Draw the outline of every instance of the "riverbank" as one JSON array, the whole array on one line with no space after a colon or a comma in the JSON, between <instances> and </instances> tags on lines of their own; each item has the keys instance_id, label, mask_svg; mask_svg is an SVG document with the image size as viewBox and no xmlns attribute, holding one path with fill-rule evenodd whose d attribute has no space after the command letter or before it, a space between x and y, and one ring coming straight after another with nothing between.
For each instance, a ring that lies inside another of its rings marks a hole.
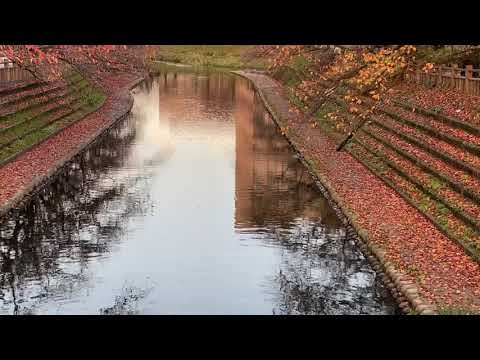
<instances>
[{"instance_id":1,"label":"riverbank","mask_svg":"<svg viewBox=\"0 0 480 360\"><path fill-rule=\"evenodd\" d=\"M384 279L404 310L422 314L478 313L480 309L480 266L464 252L461 247L443 234L419 212L348 153L336 151L336 144L321 128L313 127L300 113L291 108L282 84L260 73L234 72L251 80L277 123L290 142L303 157L304 162L348 219L351 225L360 236L365 251L377 270L386 273Z\"/></svg>"},{"instance_id":2,"label":"riverbank","mask_svg":"<svg viewBox=\"0 0 480 360\"><path fill-rule=\"evenodd\" d=\"M144 79L137 75L127 74L106 76L102 80L102 84L107 96L102 106L81 119L64 128L60 131L45 139L34 147L23 153L10 162L0 168L0 218L28 197L27 195L33 192L43 184L76 155L93 142L105 131L118 121L127 115L133 106L133 98L129 91Z\"/></svg>"},{"instance_id":3,"label":"riverbank","mask_svg":"<svg viewBox=\"0 0 480 360\"><path fill-rule=\"evenodd\" d=\"M156 59L163 62L170 63L180 66L188 66L196 68L234 69L242 69L246 68L253 69L265 69L268 61L257 54L257 46L247 45L161 45Z\"/></svg>"}]
</instances>

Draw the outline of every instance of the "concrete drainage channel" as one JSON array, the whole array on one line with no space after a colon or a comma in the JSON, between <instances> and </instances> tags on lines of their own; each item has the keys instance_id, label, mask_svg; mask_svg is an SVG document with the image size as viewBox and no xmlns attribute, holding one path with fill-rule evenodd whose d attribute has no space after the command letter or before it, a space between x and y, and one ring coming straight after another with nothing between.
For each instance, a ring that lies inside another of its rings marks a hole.
<instances>
[{"instance_id":1,"label":"concrete drainage channel","mask_svg":"<svg viewBox=\"0 0 480 360\"><path fill-rule=\"evenodd\" d=\"M401 272L397 271L392 263L386 260L385 251L376 245L369 241L368 234L363 230L357 227L349 220L352 216L347 209L343 206L340 198L334 191L332 186L328 186L328 179L320 179L318 174L314 170L309 162L303 155L292 141L288 135L284 134L284 136L314 180L319 190L325 198L345 227L348 237L354 241L368 260L382 281L389 290L402 312L405 314L438 315L436 307L426 301L420 296L416 285L408 279ZM251 82L259 95L265 107L280 130L281 128L281 121L266 99L263 91L255 80L246 73L241 71L232 71L232 73L247 79ZM330 192L324 184L331 188Z\"/></svg>"}]
</instances>

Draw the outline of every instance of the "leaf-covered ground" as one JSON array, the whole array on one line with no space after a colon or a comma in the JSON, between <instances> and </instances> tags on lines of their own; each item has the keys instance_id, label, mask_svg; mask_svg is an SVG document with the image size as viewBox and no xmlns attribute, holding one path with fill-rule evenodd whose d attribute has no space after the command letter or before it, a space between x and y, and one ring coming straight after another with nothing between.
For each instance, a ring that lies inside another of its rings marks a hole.
<instances>
[{"instance_id":1,"label":"leaf-covered ground","mask_svg":"<svg viewBox=\"0 0 480 360\"><path fill-rule=\"evenodd\" d=\"M480 125L480 96L469 95L450 89L435 88L429 89L418 84L404 83L396 88L397 93L399 98L409 101L419 106L426 108L439 110L446 115L455 117L478 126Z\"/></svg>"},{"instance_id":2,"label":"leaf-covered ground","mask_svg":"<svg viewBox=\"0 0 480 360\"><path fill-rule=\"evenodd\" d=\"M361 131L354 137L376 153L374 155L360 144L349 147L360 160L367 163L377 175L387 179L394 190L405 193L421 210L433 219L435 224L448 233L452 240L472 247L467 253L473 252L474 256L480 257L480 220L479 216L480 202L480 161L477 135L464 129L445 124L430 116L413 111L407 111L389 101L390 105L381 106L388 112L371 116L375 121L364 126L364 131ZM337 115L325 116L325 111L318 111L318 120L324 130L333 128L338 133L326 132L339 143L352 127L353 122L341 108L327 110ZM341 118L349 119L345 127L337 129ZM405 180L405 174L410 178ZM449 159L453 160L457 163L452 163Z\"/></svg>"},{"instance_id":3,"label":"leaf-covered ground","mask_svg":"<svg viewBox=\"0 0 480 360\"><path fill-rule=\"evenodd\" d=\"M119 90L126 89L124 88L138 77L129 73L119 75L106 76L102 79L104 84L109 90L110 94L101 108L69 126L59 133L53 136L44 142L23 154L13 161L0 168L0 207L31 184L37 178L47 173L51 168L55 164L62 159L100 129L125 111L125 98L120 96Z\"/></svg>"},{"instance_id":4,"label":"leaf-covered ground","mask_svg":"<svg viewBox=\"0 0 480 360\"><path fill-rule=\"evenodd\" d=\"M322 126L317 127L296 112L289 111L289 105L284 94L282 85L267 77L259 74L249 74L263 90L270 104L281 117L284 131L316 169L321 179L325 180L325 185L338 194L349 211L354 214L353 222L368 233L370 240L386 251L386 258L394 263L396 268L409 276L417 285L422 296L438 306L439 310L458 309L480 312L480 265L468 255L461 246L443 234L428 219L347 152L336 152L337 139L328 135ZM401 146L436 169L454 177L473 190L479 188L479 182L461 171L436 159L432 155L409 144L381 129L375 129L375 133L383 136L394 144ZM426 207L434 207L434 202L424 198L422 194L394 172L388 170L384 173L407 190L420 201L424 201ZM427 178L414 167L392 151L373 143L379 150L390 151L391 158L406 169L411 168L411 174L417 173L419 178L426 182ZM466 200L461 205L474 216L479 213L476 205ZM446 187L441 194L452 199L455 195ZM453 151L447 146L434 144L441 151ZM450 215L446 214L448 223ZM427 137L421 141L428 141Z\"/></svg>"}]
</instances>

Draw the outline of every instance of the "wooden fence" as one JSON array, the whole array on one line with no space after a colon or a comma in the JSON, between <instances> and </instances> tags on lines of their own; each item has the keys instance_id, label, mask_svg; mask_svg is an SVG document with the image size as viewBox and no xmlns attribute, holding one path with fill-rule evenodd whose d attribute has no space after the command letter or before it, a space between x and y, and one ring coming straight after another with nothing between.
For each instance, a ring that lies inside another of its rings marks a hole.
<instances>
[{"instance_id":1,"label":"wooden fence","mask_svg":"<svg viewBox=\"0 0 480 360\"><path fill-rule=\"evenodd\" d=\"M0 85L5 85L12 82L25 81L34 79L34 76L29 72L15 65L15 64L4 58L4 59L0 58Z\"/></svg>"},{"instance_id":2,"label":"wooden fence","mask_svg":"<svg viewBox=\"0 0 480 360\"><path fill-rule=\"evenodd\" d=\"M439 87L453 89L468 94L480 96L480 69L474 69L472 65L468 65L464 68L459 68L457 64L452 66L440 66L435 68L433 72L426 73L420 69L407 73L406 77L407 81L412 81L430 87Z\"/></svg>"}]
</instances>

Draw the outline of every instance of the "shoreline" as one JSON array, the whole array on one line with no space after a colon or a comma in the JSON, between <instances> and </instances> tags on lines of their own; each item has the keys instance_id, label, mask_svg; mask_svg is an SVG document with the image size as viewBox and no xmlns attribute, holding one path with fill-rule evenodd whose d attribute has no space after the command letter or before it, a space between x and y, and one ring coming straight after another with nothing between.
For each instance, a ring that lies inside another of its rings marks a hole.
<instances>
[{"instance_id":1,"label":"shoreline","mask_svg":"<svg viewBox=\"0 0 480 360\"><path fill-rule=\"evenodd\" d=\"M262 76L276 82L266 75L253 72L241 70L231 72L250 81L259 95L268 112L303 164L312 176L319 190L329 203L346 228L348 235L353 239L384 283L404 314L415 313L423 315L434 315L439 314L435 306L419 295L419 290L415 283L409 280L405 274L394 267L392 263L386 259L384 249L370 241L368 233L358 225L355 220L356 216L347 207L343 198L339 195L334 186L325 175L318 171L306 157L305 151L299 148L298 143L288 131L284 131L286 120L290 115L288 109L288 101L278 88L263 84L255 77ZM271 101L274 97L278 101ZM269 94L270 100L265 94Z\"/></svg>"}]
</instances>

